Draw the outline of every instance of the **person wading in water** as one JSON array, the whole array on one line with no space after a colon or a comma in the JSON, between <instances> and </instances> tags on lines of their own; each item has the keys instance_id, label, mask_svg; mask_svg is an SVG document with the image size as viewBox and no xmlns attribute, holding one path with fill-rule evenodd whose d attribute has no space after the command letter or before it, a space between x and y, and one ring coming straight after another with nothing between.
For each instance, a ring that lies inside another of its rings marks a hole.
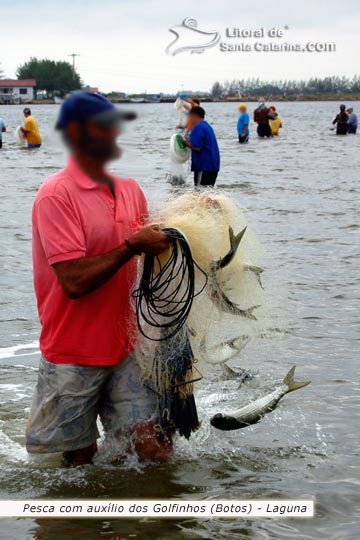
<instances>
[{"instance_id":1,"label":"person wading in water","mask_svg":"<svg viewBox=\"0 0 360 540\"><path fill-rule=\"evenodd\" d=\"M258 124L257 131L258 136L262 138L267 137L273 137L272 132L270 124L268 119L273 119L276 117L269 108L268 108L263 100L261 100L259 106L255 109L254 114L254 121Z\"/></svg>"},{"instance_id":2,"label":"person wading in water","mask_svg":"<svg viewBox=\"0 0 360 540\"><path fill-rule=\"evenodd\" d=\"M349 117L346 111L346 107L344 104L340 105L340 111L332 122L334 126L336 123L336 134L339 135L346 135L348 132L348 121Z\"/></svg>"},{"instance_id":3,"label":"person wading in water","mask_svg":"<svg viewBox=\"0 0 360 540\"><path fill-rule=\"evenodd\" d=\"M122 155L116 141L121 131L121 123L135 118L134 113L120 111L102 95L75 91L62 105L57 124L70 151L70 156L66 167L45 180L38 192L32 211L34 284L41 326L40 346L41 354L37 384L27 427L26 446L29 454L62 452L67 464L80 465L91 462L97 450L97 417L101 420L106 435L117 437L129 448L133 447L141 460L148 459L163 460L170 456L172 445L171 436L161 440L157 434L152 417L156 410L156 400L141 382L139 366L133 354L134 345L132 337L135 319L131 296L137 273L136 258L142 253L157 255L169 247L170 239L157 225L145 226L148 212L145 196L135 179L117 177L107 171L106 164Z\"/></svg>"}]
</instances>

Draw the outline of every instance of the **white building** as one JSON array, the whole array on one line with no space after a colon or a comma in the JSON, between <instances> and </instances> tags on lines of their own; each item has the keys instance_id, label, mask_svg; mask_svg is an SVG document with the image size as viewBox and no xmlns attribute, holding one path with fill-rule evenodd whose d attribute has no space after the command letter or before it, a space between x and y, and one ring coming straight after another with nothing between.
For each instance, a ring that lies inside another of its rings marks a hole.
<instances>
[{"instance_id":1,"label":"white building","mask_svg":"<svg viewBox=\"0 0 360 540\"><path fill-rule=\"evenodd\" d=\"M36 86L36 80L34 79L15 80L9 79L0 79L0 104L11 103L21 103L22 101L34 99L34 89Z\"/></svg>"}]
</instances>

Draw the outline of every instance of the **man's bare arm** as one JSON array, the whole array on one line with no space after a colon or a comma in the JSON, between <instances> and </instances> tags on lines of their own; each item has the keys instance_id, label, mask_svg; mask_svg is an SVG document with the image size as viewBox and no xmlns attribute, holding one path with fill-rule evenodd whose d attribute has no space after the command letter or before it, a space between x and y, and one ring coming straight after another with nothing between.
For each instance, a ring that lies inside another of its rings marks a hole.
<instances>
[{"instance_id":1,"label":"man's bare arm","mask_svg":"<svg viewBox=\"0 0 360 540\"><path fill-rule=\"evenodd\" d=\"M198 151L202 150L200 149L202 148L193 146L190 140L184 137L183 136L183 140L185 145L193 150Z\"/></svg>"},{"instance_id":2,"label":"man's bare arm","mask_svg":"<svg viewBox=\"0 0 360 540\"><path fill-rule=\"evenodd\" d=\"M129 241L132 247L125 243L111 251L100 255L88 257L83 257L72 260L55 263L53 267L59 282L65 293L68 297L75 300L95 290L106 283L114 274L138 252L158 254L165 250L169 245L170 241L169 237L161 231L160 226L152 225L141 229L130 237Z\"/></svg>"}]
</instances>

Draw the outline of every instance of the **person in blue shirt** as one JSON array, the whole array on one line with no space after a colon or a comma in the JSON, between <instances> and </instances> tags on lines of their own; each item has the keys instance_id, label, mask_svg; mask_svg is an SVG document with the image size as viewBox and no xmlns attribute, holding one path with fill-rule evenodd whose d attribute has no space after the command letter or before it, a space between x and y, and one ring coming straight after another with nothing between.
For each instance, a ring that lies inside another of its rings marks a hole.
<instances>
[{"instance_id":1,"label":"person in blue shirt","mask_svg":"<svg viewBox=\"0 0 360 540\"><path fill-rule=\"evenodd\" d=\"M6 128L4 120L0 117L0 150L2 147L2 133L6 132Z\"/></svg>"},{"instance_id":2,"label":"person in blue shirt","mask_svg":"<svg viewBox=\"0 0 360 540\"><path fill-rule=\"evenodd\" d=\"M358 121L357 116L352 107L351 107L347 109L347 113L349 114L348 124L348 133L351 134L356 134L357 129L358 125Z\"/></svg>"},{"instance_id":3,"label":"person in blue shirt","mask_svg":"<svg viewBox=\"0 0 360 540\"><path fill-rule=\"evenodd\" d=\"M247 112L247 106L245 103L241 103L238 107L240 114L238 118L237 124L237 128L239 140L239 144L247 143L249 139L250 132L249 127L250 120L249 115Z\"/></svg>"},{"instance_id":4,"label":"person in blue shirt","mask_svg":"<svg viewBox=\"0 0 360 540\"><path fill-rule=\"evenodd\" d=\"M192 150L191 157L191 169L194 173L194 181L195 187L204 186L214 186L216 181L220 166L220 155L216 136L212 127L205 120L205 110L199 106L195 106L188 112L193 126L189 137L184 139L185 144Z\"/></svg>"}]
</instances>

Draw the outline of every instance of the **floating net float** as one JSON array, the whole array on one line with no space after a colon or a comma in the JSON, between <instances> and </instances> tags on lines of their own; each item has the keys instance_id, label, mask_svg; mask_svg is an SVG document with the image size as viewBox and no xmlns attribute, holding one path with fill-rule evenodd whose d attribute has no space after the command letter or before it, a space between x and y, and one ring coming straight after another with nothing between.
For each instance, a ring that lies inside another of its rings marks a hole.
<instances>
[{"instance_id":1,"label":"floating net float","mask_svg":"<svg viewBox=\"0 0 360 540\"><path fill-rule=\"evenodd\" d=\"M16 142L19 146L24 146L26 143L26 138L23 133L22 130L21 126L19 126L15 129L14 134L14 138Z\"/></svg>"},{"instance_id":2,"label":"floating net float","mask_svg":"<svg viewBox=\"0 0 360 540\"><path fill-rule=\"evenodd\" d=\"M170 139L169 149L169 153L172 166L171 167L171 172L166 175L166 181L174 186L180 186L185 184L186 182L184 170L184 164L189 161L189 159L191 152L189 148L185 144L181 135L179 134L173 134Z\"/></svg>"},{"instance_id":3,"label":"floating net float","mask_svg":"<svg viewBox=\"0 0 360 540\"><path fill-rule=\"evenodd\" d=\"M176 164L182 164L189 160L190 154L190 150L185 144L181 135L179 134L173 134L170 139L170 157L172 162Z\"/></svg>"}]
</instances>

